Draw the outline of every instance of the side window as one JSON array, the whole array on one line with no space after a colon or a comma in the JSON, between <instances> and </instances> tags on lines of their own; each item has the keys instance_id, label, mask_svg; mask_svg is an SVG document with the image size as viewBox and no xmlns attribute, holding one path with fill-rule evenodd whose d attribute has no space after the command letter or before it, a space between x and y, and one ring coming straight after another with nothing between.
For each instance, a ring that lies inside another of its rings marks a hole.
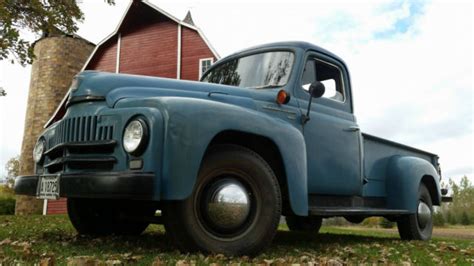
<instances>
[{"instance_id":1,"label":"side window","mask_svg":"<svg viewBox=\"0 0 474 266\"><path fill-rule=\"evenodd\" d=\"M302 78L302 86L304 90L308 91L311 83L315 81L319 81L324 84L325 88L325 93L322 97L328 98L334 100L342 102L344 101L344 90L342 80L342 76L340 71L337 67L319 60L315 59L309 59L306 63Z\"/></svg>"},{"instance_id":2,"label":"side window","mask_svg":"<svg viewBox=\"0 0 474 266\"><path fill-rule=\"evenodd\" d=\"M208 70L213 63L213 58L204 58L199 60L199 79L201 79L202 75Z\"/></svg>"}]
</instances>

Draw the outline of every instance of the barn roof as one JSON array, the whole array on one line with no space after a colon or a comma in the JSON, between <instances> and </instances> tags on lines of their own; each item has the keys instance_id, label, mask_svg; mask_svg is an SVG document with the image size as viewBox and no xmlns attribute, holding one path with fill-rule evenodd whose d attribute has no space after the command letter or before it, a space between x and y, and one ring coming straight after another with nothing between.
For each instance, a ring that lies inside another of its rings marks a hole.
<instances>
[{"instance_id":1,"label":"barn roof","mask_svg":"<svg viewBox=\"0 0 474 266\"><path fill-rule=\"evenodd\" d=\"M189 11L184 20L180 20L174 16L169 13L146 0L139 0L137 1L131 1L127 7L125 12L114 31L96 45L95 49L87 60L83 67L82 71L85 69L100 47L102 45L115 36L119 32L123 25L127 16L127 15L134 4L143 4L153 9L176 23L180 25L196 31L209 48L215 57L219 60L220 56L205 36L201 30L201 29L195 26Z\"/></svg>"}]
</instances>

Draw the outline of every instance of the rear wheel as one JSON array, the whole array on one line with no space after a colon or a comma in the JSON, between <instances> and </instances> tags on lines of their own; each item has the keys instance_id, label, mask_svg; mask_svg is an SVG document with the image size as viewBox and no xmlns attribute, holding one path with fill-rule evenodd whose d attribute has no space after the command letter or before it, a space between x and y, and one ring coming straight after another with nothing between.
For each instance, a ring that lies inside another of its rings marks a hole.
<instances>
[{"instance_id":1,"label":"rear wheel","mask_svg":"<svg viewBox=\"0 0 474 266\"><path fill-rule=\"evenodd\" d=\"M433 221L432 217L433 209L431 197L429 192L425 185L421 183L419 188L418 195L417 212L414 214L406 215L400 218L397 222L399 234L402 239L407 240L428 240L431 238L433 227Z\"/></svg>"},{"instance_id":2,"label":"rear wheel","mask_svg":"<svg viewBox=\"0 0 474 266\"><path fill-rule=\"evenodd\" d=\"M149 223L144 221L134 220L154 215L154 210L144 204L121 201L75 198L68 198L67 203L68 214L71 222L79 234L90 235L107 235L111 234L124 235L139 235L146 229Z\"/></svg>"},{"instance_id":3,"label":"rear wheel","mask_svg":"<svg viewBox=\"0 0 474 266\"><path fill-rule=\"evenodd\" d=\"M212 253L222 253L228 255L256 254L269 245L275 234L278 226L281 213L281 196L278 182L271 168L259 155L248 149L233 145L221 145L211 148L204 159L192 194L185 200L166 203L163 214L166 231L179 248L185 252L197 250Z\"/></svg>"},{"instance_id":4,"label":"rear wheel","mask_svg":"<svg viewBox=\"0 0 474 266\"><path fill-rule=\"evenodd\" d=\"M287 216L286 218L285 216L286 222L286 223L290 231L309 232L311 232L318 233L321 227L322 223L322 218L318 217L314 217L308 216L309 217L299 216Z\"/></svg>"}]
</instances>

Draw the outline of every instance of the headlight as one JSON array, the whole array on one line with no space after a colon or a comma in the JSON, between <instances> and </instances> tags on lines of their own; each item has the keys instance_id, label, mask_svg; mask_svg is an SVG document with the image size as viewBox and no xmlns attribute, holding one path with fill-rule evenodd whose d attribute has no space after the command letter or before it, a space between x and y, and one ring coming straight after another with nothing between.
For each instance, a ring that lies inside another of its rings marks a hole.
<instances>
[{"instance_id":1,"label":"headlight","mask_svg":"<svg viewBox=\"0 0 474 266\"><path fill-rule=\"evenodd\" d=\"M33 151L33 158L36 163L39 163L42 159L45 149L45 143L43 139L39 139L36 144Z\"/></svg>"},{"instance_id":2,"label":"headlight","mask_svg":"<svg viewBox=\"0 0 474 266\"><path fill-rule=\"evenodd\" d=\"M123 146L126 151L131 154L136 155L140 154L145 148L148 136L148 129L147 125L144 120L140 119L134 119L128 123L125 129L123 137Z\"/></svg>"}]
</instances>

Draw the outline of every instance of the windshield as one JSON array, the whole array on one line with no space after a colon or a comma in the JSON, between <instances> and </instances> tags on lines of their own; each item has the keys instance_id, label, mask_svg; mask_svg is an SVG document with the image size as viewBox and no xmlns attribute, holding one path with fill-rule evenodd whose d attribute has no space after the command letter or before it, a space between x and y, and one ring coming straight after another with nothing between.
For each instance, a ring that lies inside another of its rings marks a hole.
<instances>
[{"instance_id":1,"label":"windshield","mask_svg":"<svg viewBox=\"0 0 474 266\"><path fill-rule=\"evenodd\" d=\"M283 86L286 85L290 75L294 60L294 56L292 52L284 51L275 51L273 52L266 52L247 56L231 60L213 68L203 77L202 81L205 82L253 88L262 88Z\"/></svg>"}]
</instances>

